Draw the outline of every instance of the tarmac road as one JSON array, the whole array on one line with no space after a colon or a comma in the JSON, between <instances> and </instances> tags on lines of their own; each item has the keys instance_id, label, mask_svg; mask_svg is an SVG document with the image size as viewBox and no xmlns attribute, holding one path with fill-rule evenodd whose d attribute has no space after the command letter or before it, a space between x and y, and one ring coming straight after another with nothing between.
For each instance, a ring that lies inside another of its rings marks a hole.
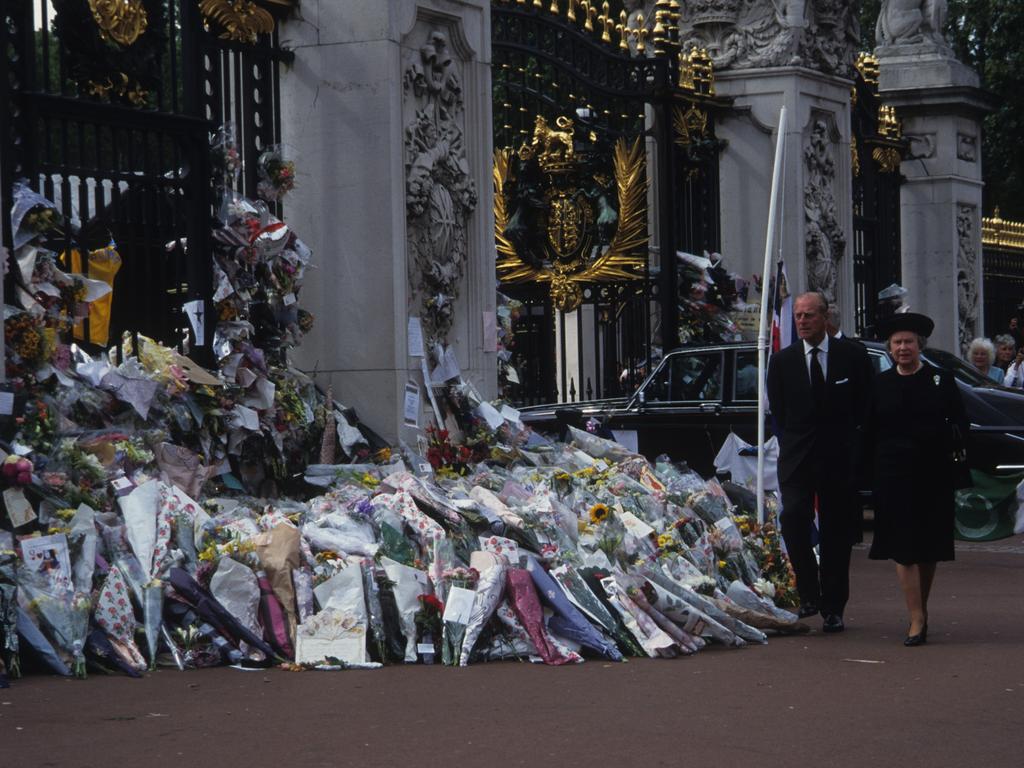
<instances>
[{"instance_id":1,"label":"tarmac road","mask_svg":"<svg viewBox=\"0 0 1024 768\"><path fill-rule=\"evenodd\" d=\"M1024 766L1024 537L987 544L960 544L955 563L940 565L932 599L928 646L904 649L905 618L892 564L868 561L864 547L854 553L853 597L846 613L847 632L822 636L818 620L809 635L771 638L767 646L709 650L678 660L633 660L621 665L592 661L567 669L505 662L458 669L418 666L340 673L218 669L189 672L159 671L142 680L95 676L84 682L35 675L0 693L0 768L38 766L363 766L689 766L1014 766Z\"/></svg>"}]
</instances>

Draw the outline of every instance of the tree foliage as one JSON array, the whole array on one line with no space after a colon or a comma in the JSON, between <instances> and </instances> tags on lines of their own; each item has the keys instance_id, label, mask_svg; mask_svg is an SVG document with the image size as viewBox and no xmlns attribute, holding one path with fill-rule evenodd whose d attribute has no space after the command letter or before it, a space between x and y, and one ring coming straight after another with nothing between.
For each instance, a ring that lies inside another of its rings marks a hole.
<instances>
[{"instance_id":1,"label":"tree foliage","mask_svg":"<svg viewBox=\"0 0 1024 768\"><path fill-rule=\"evenodd\" d=\"M1024 220L1024 153L1020 149L1024 144L1024 89L1020 88L1021 74L1024 70L1024 46L1021 35L1024 25L1024 2L1020 0L948 0L949 18L947 37L958 58L978 71L984 88L991 92L995 101L994 111L985 119L982 147L985 213L991 215L998 206L1004 219ZM875 25L883 0L862 0L862 40L865 51L875 48Z\"/></svg>"}]
</instances>

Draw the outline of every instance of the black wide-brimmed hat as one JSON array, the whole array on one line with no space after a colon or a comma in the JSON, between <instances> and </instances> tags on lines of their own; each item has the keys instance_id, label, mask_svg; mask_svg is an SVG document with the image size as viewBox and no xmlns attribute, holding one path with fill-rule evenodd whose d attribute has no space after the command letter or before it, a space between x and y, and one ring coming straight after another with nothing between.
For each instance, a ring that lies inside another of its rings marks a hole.
<instances>
[{"instance_id":1,"label":"black wide-brimmed hat","mask_svg":"<svg viewBox=\"0 0 1024 768\"><path fill-rule=\"evenodd\" d=\"M881 337L887 339L897 332L908 331L923 337L929 337L934 329L934 323L932 319L923 314L907 312L893 315L879 322L878 327Z\"/></svg>"}]
</instances>

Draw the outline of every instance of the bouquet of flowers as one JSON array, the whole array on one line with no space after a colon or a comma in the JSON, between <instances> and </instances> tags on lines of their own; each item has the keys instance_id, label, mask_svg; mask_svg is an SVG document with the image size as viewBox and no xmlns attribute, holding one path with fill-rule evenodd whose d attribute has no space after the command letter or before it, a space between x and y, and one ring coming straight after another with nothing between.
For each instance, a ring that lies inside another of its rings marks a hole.
<instances>
[{"instance_id":1,"label":"bouquet of flowers","mask_svg":"<svg viewBox=\"0 0 1024 768\"><path fill-rule=\"evenodd\" d=\"M17 580L16 573L17 555L12 549L6 549L4 544L0 543L0 662L5 664L4 676L9 675L16 678L20 676L20 663L17 627L18 610L17 603Z\"/></svg>"},{"instance_id":2,"label":"bouquet of flowers","mask_svg":"<svg viewBox=\"0 0 1024 768\"><path fill-rule=\"evenodd\" d=\"M278 202L295 186L295 163L284 159L282 149L278 144L266 149L260 156L257 162L257 171L259 179L257 190L259 197L269 202Z\"/></svg>"},{"instance_id":3,"label":"bouquet of flowers","mask_svg":"<svg viewBox=\"0 0 1024 768\"><path fill-rule=\"evenodd\" d=\"M84 650L88 630L91 601L89 596L51 579L46 573L39 573L27 568L21 568L18 573L19 591L19 601L76 676L80 678L86 678Z\"/></svg>"}]
</instances>

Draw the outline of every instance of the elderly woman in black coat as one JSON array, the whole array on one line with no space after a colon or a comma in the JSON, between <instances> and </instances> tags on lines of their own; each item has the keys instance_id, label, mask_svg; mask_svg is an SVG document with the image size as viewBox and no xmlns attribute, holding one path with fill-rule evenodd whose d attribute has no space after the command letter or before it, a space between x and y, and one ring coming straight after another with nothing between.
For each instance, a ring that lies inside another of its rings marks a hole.
<instances>
[{"instance_id":1,"label":"elderly woman in black coat","mask_svg":"<svg viewBox=\"0 0 1024 768\"><path fill-rule=\"evenodd\" d=\"M928 600L938 561L954 560L954 496L958 474L953 455L962 449L968 426L962 401L953 376L922 361L921 352L935 324L925 315L904 313L886 320L882 328L894 366L874 378L866 426L873 457L875 528L870 554L871 559L893 559L909 613L910 626L904 644L911 647L926 644L928 625Z\"/></svg>"}]
</instances>

